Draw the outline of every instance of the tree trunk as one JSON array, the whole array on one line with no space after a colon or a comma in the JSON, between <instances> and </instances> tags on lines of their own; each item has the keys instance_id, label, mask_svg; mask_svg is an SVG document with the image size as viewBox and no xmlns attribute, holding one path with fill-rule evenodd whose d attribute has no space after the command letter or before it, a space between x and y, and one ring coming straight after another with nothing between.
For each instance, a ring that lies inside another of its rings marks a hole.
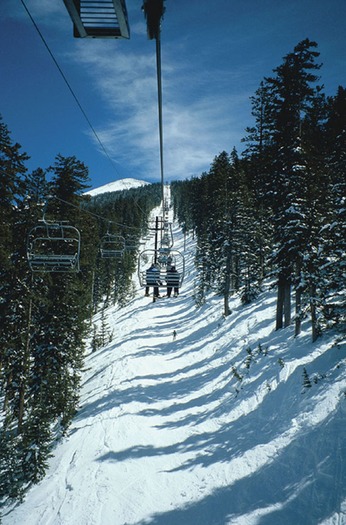
<instances>
[{"instance_id":1,"label":"tree trunk","mask_svg":"<svg viewBox=\"0 0 346 525\"><path fill-rule=\"evenodd\" d=\"M225 317L229 316L231 312L229 308L229 306L228 295L227 297L225 293L224 298L224 315Z\"/></svg>"},{"instance_id":2,"label":"tree trunk","mask_svg":"<svg viewBox=\"0 0 346 525\"><path fill-rule=\"evenodd\" d=\"M282 276L279 276L278 283L277 295L276 316L276 330L280 330L283 326L283 322L284 302L284 284Z\"/></svg>"},{"instance_id":3,"label":"tree trunk","mask_svg":"<svg viewBox=\"0 0 346 525\"><path fill-rule=\"evenodd\" d=\"M24 348L22 379L19 392L19 402L18 425L18 429L20 432L22 425L24 416L25 400L26 387L28 379L30 360L30 350L31 330L32 308L32 297L29 301L28 311L28 315L26 336L25 349Z\"/></svg>"},{"instance_id":4,"label":"tree trunk","mask_svg":"<svg viewBox=\"0 0 346 525\"><path fill-rule=\"evenodd\" d=\"M299 258L296 265L296 276L298 280L298 283L296 287L295 300L295 337L299 335L301 332L301 328L302 314L301 310L302 304L302 289L300 285L302 266L300 258Z\"/></svg>"},{"instance_id":5,"label":"tree trunk","mask_svg":"<svg viewBox=\"0 0 346 525\"><path fill-rule=\"evenodd\" d=\"M315 300L316 290L316 286L312 283L310 290L310 307L311 313L312 335L312 342L314 342L317 340L319 333L317 317L316 304Z\"/></svg>"},{"instance_id":6,"label":"tree trunk","mask_svg":"<svg viewBox=\"0 0 346 525\"><path fill-rule=\"evenodd\" d=\"M231 250L227 253L226 262L225 276L224 291L224 316L227 317L231 312L229 308L229 294L231 286L231 275L232 259L232 255Z\"/></svg>"},{"instance_id":7,"label":"tree trunk","mask_svg":"<svg viewBox=\"0 0 346 525\"><path fill-rule=\"evenodd\" d=\"M287 327L291 324L291 285L288 279L286 278L285 277L284 290L284 320L285 318L284 326Z\"/></svg>"},{"instance_id":8,"label":"tree trunk","mask_svg":"<svg viewBox=\"0 0 346 525\"><path fill-rule=\"evenodd\" d=\"M11 371L6 381L5 393L3 405L3 411L6 412L8 407L9 399L9 387L12 383L13 377L12 371Z\"/></svg>"},{"instance_id":9,"label":"tree trunk","mask_svg":"<svg viewBox=\"0 0 346 525\"><path fill-rule=\"evenodd\" d=\"M280 273L278 281L277 306L276 311L276 331L284 327L288 327L291 323L291 285L289 280L287 276Z\"/></svg>"},{"instance_id":10,"label":"tree trunk","mask_svg":"<svg viewBox=\"0 0 346 525\"><path fill-rule=\"evenodd\" d=\"M295 309L296 310L295 314L295 336L298 336L301 332L301 304L302 292L298 285L297 291L296 289Z\"/></svg>"},{"instance_id":11,"label":"tree trunk","mask_svg":"<svg viewBox=\"0 0 346 525\"><path fill-rule=\"evenodd\" d=\"M235 255L237 256L233 257L234 261L234 288L237 292L240 288L240 259L239 255Z\"/></svg>"}]
</instances>

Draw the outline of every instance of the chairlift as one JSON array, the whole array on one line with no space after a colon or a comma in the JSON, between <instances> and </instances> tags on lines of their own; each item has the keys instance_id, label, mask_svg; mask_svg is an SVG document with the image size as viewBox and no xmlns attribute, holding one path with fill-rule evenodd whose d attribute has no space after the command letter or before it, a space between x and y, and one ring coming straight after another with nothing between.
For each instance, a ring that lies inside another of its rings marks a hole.
<instances>
[{"instance_id":1,"label":"chairlift","mask_svg":"<svg viewBox=\"0 0 346 525\"><path fill-rule=\"evenodd\" d=\"M125 239L125 247L126 251L137 251L139 242L136 236L132 235L127 235Z\"/></svg>"},{"instance_id":2,"label":"chairlift","mask_svg":"<svg viewBox=\"0 0 346 525\"><path fill-rule=\"evenodd\" d=\"M78 272L80 268L80 248L81 242L79 230L73 226L67 224L50 222L43 220L41 224L35 226L29 231L27 245L27 258L30 269L34 272Z\"/></svg>"},{"instance_id":3,"label":"chairlift","mask_svg":"<svg viewBox=\"0 0 346 525\"><path fill-rule=\"evenodd\" d=\"M123 236L111 234L108 232L103 237L101 241L101 246L100 250L101 258L114 258L123 257L125 250L125 240Z\"/></svg>"},{"instance_id":4,"label":"chairlift","mask_svg":"<svg viewBox=\"0 0 346 525\"><path fill-rule=\"evenodd\" d=\"M79 38L130 38L130 33L127 10L125 0L63 0L69 14L73 23L74 33L74 37Z\"/></svg>"},{"instance_id":5,"label":"chairlift","mask_svg":"<svg viewBox=\"0 0 346 525\"><path fill-rule=\"evenodd\" d=\"M171 266L172 264L172 258L171 251L170 247L166 247L162 246L157 251L157 261L160 265L165 266Z\"/></svg>"},{"instance_id":6,"label":"chairlift","mask_svg":"<svg viewBox=\"0 0 346 525\"><path fill-rule=\"evenodd\" d=\"M167 273L174 265L179 275L179 287L182 285L185 274L185 260L183 254L176 250L172 250L162 251L162 249L156 250L145 250L140 253L138 260L138 275L140 286L144 287L148 285L146 280L147 276L146 272L153 263L159 270L159 280L165 287Z\"/></svg>"},{"instance_id":7,"label":"chairlift","mask_svg":"<svg viewBox=\"0 0 346 525\"><path fill-rule=\"evenodd\" d=\"M172 248L174 243L172 228L172 224L167 221L164 221L163 225L163 229L161 237L161 247L164 248Z\"/></svg>"},{"instance_id":8,"label":"chairlift","mask_svg":"<svg viewBox=\"0 0 346 525\"><path fill-rule=\"evenodd\" d=\"M161 246L163 247L167 247L169 248L173 246L173 242L169 235L166 232L162 237L161 242Z\"/></svg>"}]
</instances>

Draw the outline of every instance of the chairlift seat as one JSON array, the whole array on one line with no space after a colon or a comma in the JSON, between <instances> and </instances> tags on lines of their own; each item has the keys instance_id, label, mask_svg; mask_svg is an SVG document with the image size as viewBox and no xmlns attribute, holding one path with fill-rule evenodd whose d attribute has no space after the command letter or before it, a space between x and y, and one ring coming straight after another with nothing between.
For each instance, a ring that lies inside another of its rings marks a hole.
<instances>
[{"instance_id":1,"label":"chairlift seat","mask_svg":"<svg viewBox=\"0 0 346 525\"><path fill-rule=\"evenodd\" d=\"M136 251L138 247L139 242L135 236L127 236L125 240L125 247L126 251Z\"/></svg>"},{"instance_id":2,"label":"chairlift seat","mask_svg":"<svg viewBox=\"0 0 346 525\"><path fill-rule=\"evenodd\" d=\"M30 269L34 272L75 272L79 271L80 252L80 232L75 227L60 223L49 223L43 220L43 223L36 226L31 229L28 236L27 249L27 258Z\"/></svg>"},{"instance_id":3,"label":"chairlift seat","mask_svg":"<svg viewBox=\"0 0 346 525\"><path fill-rule=\"evenodd\" d=\"M127 10L125 0L64 0L64 3L73 23L74 31L74 37L79 38L129 38L130 34Z\"/></svg>"},{"instance_id":4,"label":"chairlift seat","mask_svg":"<svg viewBox=\"0 0 346 525\"><path fill-rule=\"evenodd\" d=\"M102 238L100 252L102 258L112 258L123 257L125 250L125 239L121 236L108 233Z\"/></svg>"},{"instance_id":5,"label":"chairlift seat","mask_svg":"<svg viewBox=\"0 0 346 525\"><path fill-rule=\"evenodd\" d=\"M101 249L101 257L104 258L111 258L120 257L124 254L123 250L107 249Z\"/></svg>"}]
</instances>

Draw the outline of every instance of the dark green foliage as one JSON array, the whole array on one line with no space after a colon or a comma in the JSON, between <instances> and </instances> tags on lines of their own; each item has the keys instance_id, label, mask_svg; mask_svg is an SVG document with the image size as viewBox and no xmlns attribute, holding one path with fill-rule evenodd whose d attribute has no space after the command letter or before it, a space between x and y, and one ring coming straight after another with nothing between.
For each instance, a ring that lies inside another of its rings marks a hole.
<instances>
[{"instance_id":1,"label":"dark green foliage","mask_svg":"<svg viewBox=\"0 0 346 525\"><path fill-rule=\"evenodd\" d=\"M284 368L285 364L284 360L281 358L279 358L278 361L278 363L281 368Z\"/></svg>"},{"instance_id":2,"label":"dark green foliage","mask_svg":"<svg viewBox=\"0 0 346 525\"><path fill-rule=\"evenodd\" d=\"M235 366L232 366L232 373L234 377L237 381L242 382L243 378L244 377L240 374Z\"/></svg>"},{"instance_id":3,"label":"dark green foliage","mask_svg":"<svg viewBox=\"0 0 346 525\"><path fill-rule=\"evenodd\" d=\"M93 328L93 332L92 336L91 345L92 352L94 352L101 348L102 346L102 334L99 333L97 329L97 327L94 323Z\"/></svg>"},{"instance_id":4,"label":"dark green foliage","mask_svg":"<svg viewBox=\"0 0 346 525\"><path fill-rule=\"evenodd\" d=\"M228 299L232 293L239 292L244 303L250 302L259 294L261 282L266 274L266 261L267 247L270 237L270 228L264 225L263 213L256 214L256 198L248 173L248 164L238 158L235 149L229 156L225 151L214 159L209 173L202 175L200 179L194 179L180 183L171 183L174 200L176 217L186 230L188 226L196 232L197 239L196 263L199 273L200 281L198 291L199 301L208 290L213 290L224 297L224 315L229 315Z\"/></svg>"},{"instance_id":5,"label":"dark green foliage","mask_svg":"<svg viewBox=\"0 0 346 525\"><path fill-rule=\"evenodd\" d=\"M326 98L321 87L317 85L319 70L317 44L306 38L284 57L282 64L273 70L273 76L264 79L252 100L255 125L247 128L246 149L241 160L234 151L229 155L224 151L214 159L209 172L188 181L171 183L176 216L185 231L191 230L197 237L196 264L199 272L198 301L211 289L224 296L224 314L229 315L228 296L238 292L243 303L247 304L258 297L264 276L275 276L278 293L277 298L276 329L291 324L292 300L295 299L295 334L300 334L302 321L309 315L311 320L312 336L314 341L324 328L337 325L342 329L345 324L345 254L346 225L345 217L346 153L346 90L340 86L335 97Z\"/></svg>"},{"instance_id":6,"label":"dark green foliage","mask_svg":"<svg viewBox=\"0 0 346 525\"><path fill-rule=\"evenodd\" d=\"M93 310L102 303L108 305L118 303L122 305L126 304L132 292L132 276L137 266L137 258L139 250L139 240L147 232L149 215L151 210L161 203L160 184L152 184L133 189L97 195L83 205L86 212L102 218L98 223L98 229L93 238L93 245L96 250L96 258L93 285ZM108 232L120 236L125 240L125 252L123 256L109 259L102 259L99 252L103 236ZM129 244L131 249L126 249Z\"/></svg>"},{"instance_id":7,"label":"dark green foliage","mask_svg":"<svg viewBox=\"0 0 346 525\"><path fill-rule=\"evenodd\" d=\"M135 270L139 239L146 229L149 212L161 201L156 185L129 192L121 192L99 199L99 206L82 194L88 187L88 168L74 157L57 156L54 164L49 169L52 181L47 184L44 170L39 168L27 176L24 163L28 156L20 153L20 146L12 143L7 127L0 121L0 234L0 394L0 420L0 504L13 499L22 499L30 484L39 482L44 476L53 440L66 431L78 407L80 382L83 368L86 336L90 333L92 315L107 303L125 305L133 291L131 277ZM32 273L27 262L27 233L43 219L50 222L73 225L81 234L80 272L76 273ZM99 254L100 240L107 227L107 218L124 237L130 230L133 248L119 260L101 261ZM93 349L109 342L112 335L103 321L100 334L94 333Z\"/></svg>"},{"instance_id":8,"label":"dark green foliage","mask_svg":"<svg viewBox=\"0 0 346 525\"><path fill-rule=\"evenodd\" d=\"M249 369L254 358L252 351L250 347L248 347L247 349L246 347L247 357L245 359L245 368Z\"/></svg>"},{"instance_id":9,"label":"dark green foliage","mask_svg":"<svg viewBox=\"0 0 346 525\"><path fill-rule=\"evenodd\" d=\"M20 436L12 429L6 429L5 424L0 430L0 506L4 504L7 500L22 500L25 490L25 484L24 487L21 473L22 469L22 461L19 453L20 447Z\"/></svg>"},{"instance_id":10,"label":"dark green foliage","mask_svg":"<svg viewBox=\"0 0 346 525\"><path fill-rule=\"evenodd\" d=\"M311 388L312 386L309 376L305 367L303 369L303 387L306 388Z\"/></svg>"}]
</instances>

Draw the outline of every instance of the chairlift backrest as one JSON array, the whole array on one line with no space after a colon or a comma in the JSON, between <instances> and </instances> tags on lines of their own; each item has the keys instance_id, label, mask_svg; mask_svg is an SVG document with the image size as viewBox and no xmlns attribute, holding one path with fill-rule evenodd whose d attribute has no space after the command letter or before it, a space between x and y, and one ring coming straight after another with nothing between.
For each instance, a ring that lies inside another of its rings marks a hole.
<instances>
[{"instance_id":1,"label":"chairlift backrest","mask_svg":"<svg viewBox=\"0 0 346 525\"><path fill-rule=\"evenodd\" d=\"M138 247L139 242L135 236L127 236L125 240L125 249L128 251L136 251Z\"/></svg>"}]
</instances>

